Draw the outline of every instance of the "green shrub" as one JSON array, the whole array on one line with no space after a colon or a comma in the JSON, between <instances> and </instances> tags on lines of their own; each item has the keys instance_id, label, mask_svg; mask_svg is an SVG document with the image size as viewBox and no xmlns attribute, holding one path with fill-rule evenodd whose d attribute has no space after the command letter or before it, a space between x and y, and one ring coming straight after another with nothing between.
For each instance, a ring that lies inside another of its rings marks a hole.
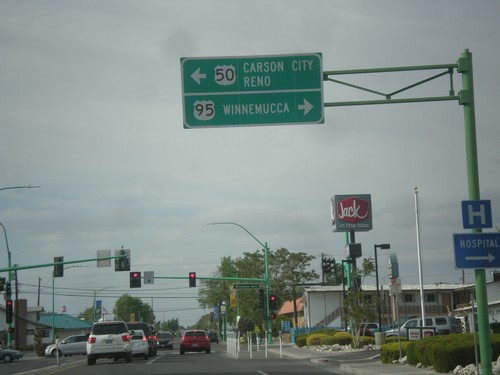
<instances>
[{"instance_id":1,"label":"green shrub","mask_svg":"<svg viewBox=\"0 0 500 375\"><path fill-rule=\"evenodd\" d=\"M352 344L352 335L346 332L339 331L332 337L334 338L336 342L334 343L341 345L348 345Z\"/></svg>"},{"instance_id":2,"label":"green shrub","mask_svg":"<svg viewBox=\"0 0 500 375\"><path fill-rule=\"evenodd\" d=\"M500 322L492 322L494 323L490 323L490 328L494 334L500 334Z\"/></svg>"},{"instance_id":3,"label":"green shrub","mask_svg":"<svg viewBox=\"0 0 500 375\"><path fill-rule=\"evenodd\" d=\"M302 347L306 345L307 343L307 335L300 335L295 337L295 343L298 347Z\"/></svg>"},{"instance_id":4,"label":"green shrub","mask_svg":"<svg viewBox=\"0 0 500 375\"><path fill-rule=\"evenodd\" d=\"M420 340L408 342L406 350L409 365L415 365L420 362L425 366L432 366L436 372L447 373L454 369L458 365L465 366L475 362L474 347L474 343L472 334L453 334L449 335L441 335L429 337ZM491 336L492 359L496 360L500 354L500 335L495 334ZM381 358L383 363L385 357L390 358L390 352L383 356L381 348Z\"/></svg>"},{"instance_id":5,"label":"green shrub","mask_svg":"<svg viewBox=\"0 0 500 375\"><path fill-rule=\"evenodd\" d=\"M313 333L308 336L306 342L308 346L315 345L320 345L321 341L321 339L326 337L328 336L324 333Z\"/></svg>"},{"instance_id":6,"label":"green shrub","mask_svg":"<svg viewBox=\"0 0 500 375\"><path fill-rule=\"evenodd\" d=\"M360 344L363 345L374 345L375 343L375 338L371 336L364 336L360 337Z\"/></svg>"},{"instance_id":7,"label":"green shrub","mask_svg":"<svg viewBox=\"0 0 500 375\"><path fill-rule=\"evenodd\" d=\"M380 357L382 363L391 363L395 360L398 360L400 357L400 349L399 342L392 343L388 343L381 346L380 351ZM402 341L401 346L402 356L404 357L407 352L407 348L411 343L407 341Z\"/></svg>"}]
</instances>

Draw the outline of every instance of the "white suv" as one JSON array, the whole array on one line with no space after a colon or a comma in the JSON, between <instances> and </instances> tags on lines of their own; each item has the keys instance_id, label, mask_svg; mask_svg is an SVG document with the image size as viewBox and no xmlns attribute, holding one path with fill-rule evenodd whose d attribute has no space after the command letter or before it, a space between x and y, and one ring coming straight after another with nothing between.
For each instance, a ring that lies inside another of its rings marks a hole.
<instances>
[{"instance_id":1,"label":"white suv","mask_svg":"<svg viewBox=\"0 0 500 375\"><path fill-rule=\"evenodd\" d=\"M132 356L131 333L126 323L122 321L112 321L110 322L94 323L89 337L87 342L87 346L86 350L87 354L87 365L94 365L97 358L111 358L115 361L123 357L128 364L132 361Z\"/></svg>"}]
</instances>

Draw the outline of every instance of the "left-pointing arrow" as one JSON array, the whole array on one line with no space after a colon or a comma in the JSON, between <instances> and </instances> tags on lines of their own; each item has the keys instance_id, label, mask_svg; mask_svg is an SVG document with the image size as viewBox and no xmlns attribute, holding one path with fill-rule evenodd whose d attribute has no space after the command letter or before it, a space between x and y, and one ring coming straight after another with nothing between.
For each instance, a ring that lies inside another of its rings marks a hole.
<instances>
[{"instance_id":1,"label":"left-pointing arrow","mask_svg":"<svg viewBox=\"0 0 500 375\"><path fill-rule=\"evenodd\" d=\"M489 253L487 254L489 255L481 256L467 256L466 255L465 260L474 261L485 261L492 262L495 258L496 257Z\"/></svg>"},{"instance_id":2,"label":"left-pointing arrow","mask_svg":"<svg viewBox=\"0 0 500 375\"><path fill-rule=\"evenodd\" d=\"M199 84L201 84L201 79L206 79L206 74L202 73L200 73L200 68L199 68L195 70L195 72L190 76Z\"/></svg>"},{"instance_id":3,"label":"left-pointing arrow","mask_svg":"<svg viewBox=\"0 0 500 375\"><path fill-rule=\"evenodd\" d=\"M298 110L304 110L304 116L308 114L308 113L313 107L314 106L305 99L303 100L303 104L299 104L298 106Z\"/></svg>"}]
</instances>

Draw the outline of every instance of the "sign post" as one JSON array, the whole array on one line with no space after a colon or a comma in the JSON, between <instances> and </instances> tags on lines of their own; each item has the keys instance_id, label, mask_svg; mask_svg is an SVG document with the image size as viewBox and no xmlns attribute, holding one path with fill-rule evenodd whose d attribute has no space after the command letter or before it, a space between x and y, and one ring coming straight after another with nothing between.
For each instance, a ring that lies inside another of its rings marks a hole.
<instances>
[{"instance_id":1,"label":"sign post","mask_svg":"<svg viewBox=\"0 0 500 375\"><path fill-rule=\"evenodd\" d=\"M323 88L322 57L321 53L312 53L308 54L256 56L226 57L181 58L184 128L190 128L244 126L319 123L324 123Z\"/></svg>"}]
</instances>

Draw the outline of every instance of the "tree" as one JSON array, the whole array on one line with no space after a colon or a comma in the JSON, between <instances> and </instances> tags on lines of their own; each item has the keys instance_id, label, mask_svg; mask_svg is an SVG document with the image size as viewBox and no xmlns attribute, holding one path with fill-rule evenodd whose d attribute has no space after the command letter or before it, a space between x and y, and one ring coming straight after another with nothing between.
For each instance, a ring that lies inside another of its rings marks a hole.
<instances>
[{"instance_id":1,"label":"tree","mask_svg":"<svg viewBox=\"0 0 500 375\"><path fill-rule=\"evenodd\" d=\"M362 325L374 320L376 317L376 313L375 313L378 302L376 298L370 298L362 291L362 282L366 276L370 276L375 272L374 259L370 257L363 259L362 269L355 269L353 272L353 278L360 281L359 285L357 285L348 292L344 301L344 305L347 319L350 323L351 331L353 338L353 347L359 347L360 343L360 338Z\"/></svg>"},{"instance_id":2,"label":"tree","mask_svg":"<svg viewBox=\"0 0 500 375\"><path fill-rule=\"evenodd\" d=\"M136 321L145 322L149 324L153 324L155 320L155 316L151 307L147 303L143 303L140 298L133 297L127 294L124 294L117 300L112 312L117 320L122 320L127 322L132 321Z\"/></svg>"},{"instance_id":3,"label":"tree","mask_svg":"<svg viewBox=\"0 0 500 375\"><path fill-rule=\"evenodd\" d=\"M174 318L176 319L171 319L165 322L165 321L161 323L160 328L160 330L164 331L177 332L180 328L179 322L178 318Z\"/></svg>"},{"instance_id":4,"label":"tree","mask_svg":"<svg viewBox=\"0 0 500 375\"><path fill-rule=\"evenodd\" d=\"M94 320L94 316L95 312L94 307L87 307L83 312L78 315L78 319L82 319L88 322L93 322Z\"/></svg>"},{"instance_id":5,"label":"tree","mask_svg":"<svg viewBox=\"0 0 500 375\"><path fill-rule=\"evenodd\" d=\"M318 279L318 275L314 270L310 270L310 263L315 257L302 252L292 253L283 247L275 251L269 251L270 284L272 293L278 296L279 301L293 300L301 293L299 284ZM222 258L221 263L214 275L214 277L265 278L265 259L263 250L257 250L253 252L244 252L243 256L233 261L230 257ZM206 308L217 306L223 301L229 301L229 294L234 281L207 280L202 282L202 286L199 291L199 302L201 307ZM264 331L265 314L258 306L258 290L248 290L242 289L237 291L237 297L239 314L257 325L260 331ZM226 314L228 322L235 322L235 309L226 308ZM226 307L230 304L226 303Z\"/></svg>"}]
</instances>

